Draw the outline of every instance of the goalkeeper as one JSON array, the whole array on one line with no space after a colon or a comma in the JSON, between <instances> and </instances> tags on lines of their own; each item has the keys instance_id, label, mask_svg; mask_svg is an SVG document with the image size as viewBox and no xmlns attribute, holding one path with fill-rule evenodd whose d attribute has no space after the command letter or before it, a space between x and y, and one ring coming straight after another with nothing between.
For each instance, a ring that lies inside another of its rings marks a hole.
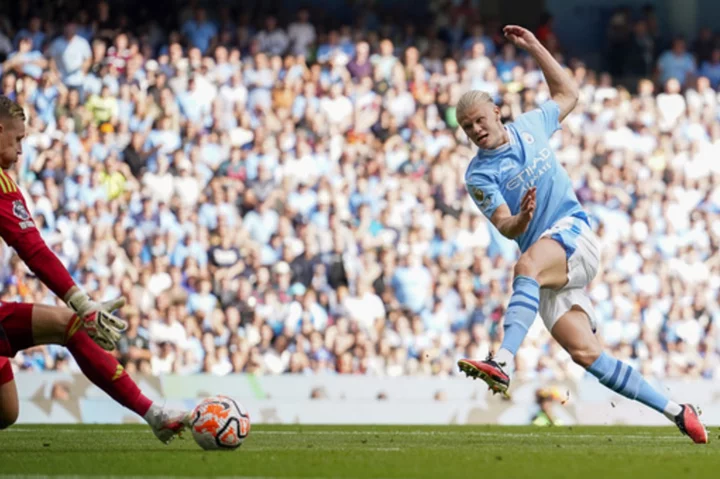
<instances>
[{"instance_id":1,"label":"goalkeeper","mask_svg":"<svg viewBox=\"0 0 720 479\"><path fill-rule=\"evenodd\" d=\"M29 213L26 202L14 181L5 172L15 164L22 153L22 141L25 135L25 116L21 106L4 96L0 96L0 237L17 251L18 255L42 282L68 305L70 309L37 304L0 302L0 429L7 428L17 420L19 408L17 390L8 358L20 351L37 345L60 344L68 349L87 378L116 401L144 418L161 441L167 443L183 429L182 419L184 414L170 411L153 404L141 391L119 363L108 351L112 351L126 324L112 313L126 303L123 297L103 304L94 301L75 284L67 270L42 239Z\"/></svg>"}]
</instances>

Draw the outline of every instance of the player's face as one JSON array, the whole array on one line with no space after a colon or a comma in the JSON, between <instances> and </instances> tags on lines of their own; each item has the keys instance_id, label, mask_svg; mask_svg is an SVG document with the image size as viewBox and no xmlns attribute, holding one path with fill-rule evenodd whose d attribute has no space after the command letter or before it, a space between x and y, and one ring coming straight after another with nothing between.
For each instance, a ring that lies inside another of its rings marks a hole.
<instances>
[{"instance_id":1,"label":"player's face","mask_svg":"<svg viewBox=\"0 0 720 479\"><path fill-rule=\"evenodd\" d=\"M461 126L472 142L481 149L494 149L504 144L507 140L501 120L500 109L492 103L486 102L482 102L475 105L470 108L460 122Z\"/></svg>"},{"instance_id":2,"label":"player's face","mask_svg":"<svg viewBox=\"0 0 720 479\"><path fill-rule=\"evenodd\" d=\"M0 123L0 168L5 169L11 168L18 160L22 153L22 141L25 135L25 125L20 119L10 119Z\"/></svg>"}]
</instances>

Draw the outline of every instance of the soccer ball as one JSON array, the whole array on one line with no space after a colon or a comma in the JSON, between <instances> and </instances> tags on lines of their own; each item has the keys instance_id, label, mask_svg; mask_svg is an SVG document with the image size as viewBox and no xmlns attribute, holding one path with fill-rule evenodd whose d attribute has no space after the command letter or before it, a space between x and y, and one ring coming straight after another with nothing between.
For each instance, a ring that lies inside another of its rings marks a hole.
<instances>
[{"instance_id":1,"label":"soccer ball","mask_svg":"<svg viewBox=\"0 0 720 479\"><path fill-rule=\"evenodd\" d=\"M249 414L238 402L227 396L219 395L214 397L207 398L198 404L191 414L190 427L194 439L199 446L206 450L231 450L239 447L250 432L250 421Z\"/></svg>"}]
</instances>

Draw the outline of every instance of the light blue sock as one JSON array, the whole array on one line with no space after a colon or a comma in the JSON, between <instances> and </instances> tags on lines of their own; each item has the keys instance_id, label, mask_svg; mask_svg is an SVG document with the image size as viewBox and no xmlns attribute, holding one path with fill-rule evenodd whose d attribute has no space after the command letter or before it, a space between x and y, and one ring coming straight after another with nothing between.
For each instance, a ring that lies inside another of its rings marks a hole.
<instances>
[{"instance_id":1,"label":"light blue sock","mask_svg":"<svg viewBox=\"0 0 720 479\"><path fill-rule=\"evenodd\" d=\"M519 275L513 280L513 291L504 320L504 335L501 350L506 350L514 357L533 323L537 315L539 304L539 283L532 278Z\"/></svg>"},{"instance_id":2,"label":"light blue sock","mask_svg":"<svg viewBox=\"0 0 720 479\"><path fill-rule=\"evenodd\" d=\"M630 399L635 400L664 414L670 418L680 413L680 406L670 400L665 396L657 391L643 378L641 374L630 366L606 354L602 353L594 363L587 370L599 379L600 383L612 390Z\"/></svg>"}]
</instances>

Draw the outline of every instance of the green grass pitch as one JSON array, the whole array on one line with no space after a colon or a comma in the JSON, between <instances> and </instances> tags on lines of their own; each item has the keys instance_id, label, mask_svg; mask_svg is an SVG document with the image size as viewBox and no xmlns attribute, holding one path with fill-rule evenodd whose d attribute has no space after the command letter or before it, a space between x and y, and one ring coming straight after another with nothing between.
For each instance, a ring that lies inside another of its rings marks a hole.
<instances>
[{"instance_id":1,"label":"green grass pitch","mask_svg":"<svg viewBox=\"0 0 720 479\"><path fill-rule=\"evenodd\" d=\"M255 426L241 448L235 451L207 452L200 450L189 435L166 446L157 441L147 428L139 426L40 426L18 425L0 433L0 477L58 476L181 477L324 478L494 478L610 479L650 477L656 478L716 477L720 468L720 430L712 428L710 445L695 445L673 428L590 427L558 427L552 428L484 426L388 427Z\"/></svg>"}]
</instances>

